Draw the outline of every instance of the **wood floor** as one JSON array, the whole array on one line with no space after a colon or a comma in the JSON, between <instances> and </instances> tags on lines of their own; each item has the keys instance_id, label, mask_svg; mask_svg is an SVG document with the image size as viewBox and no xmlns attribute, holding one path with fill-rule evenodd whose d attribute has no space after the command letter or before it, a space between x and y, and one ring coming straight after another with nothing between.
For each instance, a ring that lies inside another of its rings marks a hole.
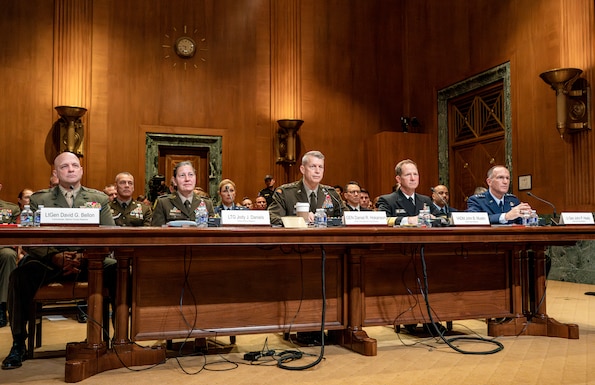
<instances>
[{"instance_id":1,"label":"wood floor","mask_svg":"<svg viewBox=\"0 0 595 385\"><path fill-rule=\"evenodd\" d=\"M171 358L163 364L153 367L124 368L102 373L80 382L85 385L144 384L257 384L261 385L308 384L342 385L387 384L411 385L416 384L522 384L526 385L595 384L595 297L583 295L588 291L595 291L594 285L548 281L547 296L548 314L561 322L579 324L580 338L576 340L541 337L501 337L496 339L505 349L493 354L464 354L457 352L445 343L431 338L413 337L405 333L396 334L391 326L366 328L370 336L378 339L378 356L365 357L337 346L325 346L323 361L309 370L285 370L277 367L273 361L257 361L258 365L251 365L242 359L244 352L261 350L266 341L268 348L278 351L295 348L277 334L238 336L236 345L228 354ZM0 384L56 384L64 382L64 358L26 360L22 368L0 372ZM78 341L84 338L85 326L73 320L53 321L44 320L43 349L59 349L68 341ZM447 338L458 336L486 336L486 324L481 320L454 321L453 330ZM493 344L459 340L451 343L454 347L467 351L484 352L495 348ZM296 366L304 366L314 361L320 353L319 347L301 349L312 356L286 364ZM8 353L11 341L9 328L1 328L0 333L0 353L3 357ZM227 342L229 338L223 337L220 342Z\"/></svg>"}]
</instances>

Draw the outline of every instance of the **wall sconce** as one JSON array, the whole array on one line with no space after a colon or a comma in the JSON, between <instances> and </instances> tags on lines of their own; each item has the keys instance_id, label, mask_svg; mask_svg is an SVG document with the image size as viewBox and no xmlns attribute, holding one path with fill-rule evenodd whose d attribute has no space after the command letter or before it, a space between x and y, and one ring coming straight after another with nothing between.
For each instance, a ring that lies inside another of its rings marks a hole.
<instances>
[{"instance_id":1,"label":"wall sconce","mask_svg":"<svg viewBox=\"0 0 595 385\"><path fill-rule=\"evenodd\" d=\"M294 164L296 161L296 144L297 132L304 122L303 120L295 119L282 119L277 121L279 127L277 131L275 144L277 156L276 163L289 164Z\"/></svg>"},{"instance_id":2,"label":"wall sconce","mask_svg":"<svg viewBox=\"0 0 595 385\"><path fill-rule=\"evenodd\" d=\"M589 111L590 97L590 88L585 78L579 78L583 70L575 68L562 68L558 69L554 69L541 73L539 76L556 91L557 129L563 139L565 133L577 132L585 130L590 130L590 115Z\"/></svg>"},{"instance_id":3,"label":"wall sconce","mask_svg":"<svg viewBox=\"0 0 595 385\"><path fill-rule=\"evenodd\" d=\"M82 107L66 106L57 106L55 109L61 117L54 123L54 127L57 126L59 134L59 145L57 146L60 153L66 151L74 153L81 156L83 155L83 147L84 127L80 118L86 113L87 109Z\"/></svg>"}]
</instances>

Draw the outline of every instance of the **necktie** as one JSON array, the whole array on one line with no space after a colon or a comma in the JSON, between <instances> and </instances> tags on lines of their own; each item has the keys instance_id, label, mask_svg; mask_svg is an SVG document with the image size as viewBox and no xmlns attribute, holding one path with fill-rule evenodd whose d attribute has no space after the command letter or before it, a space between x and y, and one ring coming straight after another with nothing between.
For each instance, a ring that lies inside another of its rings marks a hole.
<instances>
[{"instance_id":1,"label":"necktie","mask_svg":"<svg viewBox=\"0 0 595 385\"><path fill-rule=\"evenodd\" d=\"M314 213L316 212L317 204L316 194L313 191L310 195L310 202L309 200L310 206L310 212Z\"/></svg>"},{"instance_id":2,"label":"necktie","mask_svg":"<svg viewBox=\"0 0 595 385\"><path fill-rule=\"evenodd\" d=\"M446 214L446 211L445 207L442 207L441 210L440 210L442 214Z\"/></svg>"},{"instance_id":3,"label":"necktie","mask_svg":"<svg viewBox=\"0 0 595 385\"><path fill-rule=\"evenodd\" d=\"M504 212L504 205L503 201L500 201L499 205L501 212Z\"/></svg>"},{"instance_id":4,"label":"necktie","mask_svg":"<svg viewBox=\"0 0 595 385\"><path fill-rule=\"evenodd\" d=\"M123 210L126 210L127 204L128 203L124 202L121 204Z\"/></svg>"},{"instance_id":5,"label":"necktie","mask_svg":"<svg viewBox=\"0 0 595 385\"><path fill-rule=\"evenodd\" d=\"M189 200L186 200L184 203L185 206L187 210L190 210L191 204Z\"/></svg>"},{"instance_id":6,"label":"necktie","mask_svg":"<svg viewBox=\"0 0 595 385\"><path fill-rule=\"evenodd\" d=\"M415 206L415 204L413 198L414 197L409 197L408 199L413 206Z\"/></svg>"},{"instance_id":7,"label":"necktie","mask_svg":"<svg viewBox=\"0 0 595 385\"><path fill-rule=\"evenodd\" d=\"M74 199L73 198L73 193L71 191L67 191L65 195L65 196L68 206L72 208L73 206Z\"/></svg>"}]
</instances>

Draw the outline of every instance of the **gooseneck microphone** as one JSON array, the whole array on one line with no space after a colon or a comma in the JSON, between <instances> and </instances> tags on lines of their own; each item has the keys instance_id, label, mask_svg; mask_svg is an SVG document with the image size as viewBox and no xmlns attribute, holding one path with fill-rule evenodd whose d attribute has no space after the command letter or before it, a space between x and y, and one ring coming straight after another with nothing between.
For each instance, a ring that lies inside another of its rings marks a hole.
<instances>
[{"instance_id":1,"label":"gooseneck microphone","mask_svg":"<svg viewBox=\"0 0 595 385\"><path fill-rule=\"evenodd\" d=\"M335 201L336 201L339 207L339 217L341 217L343 216L343 212L342 203L336 198L324 187L322 187L322 191L326 194L324 195L328 195Z\"/></svg>"},{"instance_id":2,"label":"gooseneck microphone","mask_svg":"<svg viewBox=\"0 0 595 385\"><path fill-rule=\"evenodd\" d=\"M430 190L438 196L444 205L446 215L449 216L450 212L449 213L449 208L448 204L444 198L436 191L435 191L434 187L431 187Z\"/></svg>"},{"instance_id":3,"label":"gooseneck microphone","mask_svg":"<svg viewBox=\"0 0 595 385\"><path fill-rule=\"evenodd\" d=\"M527 196L528 195L552 207L553 211L553 216L554 217L550 218L552 224L554 225L558 225L558 222L556 221L557 215L556 209L553 203L550 202L537 196L530 192L527 192Z\"/></svg>"}]
</instances>

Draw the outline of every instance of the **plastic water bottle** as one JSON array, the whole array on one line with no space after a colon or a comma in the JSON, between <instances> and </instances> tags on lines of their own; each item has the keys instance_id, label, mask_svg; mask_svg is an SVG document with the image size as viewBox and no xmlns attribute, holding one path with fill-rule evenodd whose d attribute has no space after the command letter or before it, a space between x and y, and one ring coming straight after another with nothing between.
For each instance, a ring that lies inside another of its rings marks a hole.
<instances>
[{"instance_id":1,"label":"plastic water bottle","mask_svg":"<svg viewBox=\"0 0 595 385\"><path fill-rule=\"evenodd\" d=\"M423 209L419 211L418 218L418 227L432 227L430 210L429 209L425 204Z\"/></svg>"},{"instance_id":2,"label":"plastic water bottle","mask_svg":"<svg viewBox=\"0 0 595 385\"><path fill-rule=\"evenodd\" d=\"M523 226L530 226L531 212L532 211L527 210L523 210L522 212L521 210L522 217L521 221Z\"/></svg>"},{"instance_id":3,"label":"plastic water bottle","mask_svg":"<svg viewBox=\"0 0 595 385\"><path fill-rule=\"evenodd\" d=\"M327 226L327 215L324 208L320 208L316 210L316 211L314 219L314 223L315 227L326 228Z\"/></svg>"},{"instance_id":4,"label":"plastic water bottle","mask_svg":"<svg viewBox=\"0 0 595 385\"><path fill-rule=\"evenodd\" d=\"M196 210L195 216L195 220L198 227L208 227L208 211L207 211L205 202L201 198L201 201L199 205Z\"/></svg>"},{"instance_id":5,"label":"plastic water bottle","mask_svg":"<svg viewBox=\"0 0 595 385\"><path fill-rule=\"evenodd\" d=\"M529 219L529 226L539 226L539 218L536 212L536 210L531 210L531 213Z\"/></svg>"},{"instance_id":6,"label":"plastic water bottle","mask_svg":"<svg viewBox=\"0 0 595 385\"><path fill-rule=\"evenodd\" d=\"M35 211L34 216L33 226L36 227L40 227L41 223L41 212L44 206L43 205L39 205L37 211Z\"/></svg>"},{"instance_id":7,"label":"plastic water bottle","mask_svg":"<svg viewBox=\"0 0 595 385\"><path fill-rule=\"evenodd\" d=\"M23 227L32 227L33 225L33 213L31 209L30 210L30 205L25 205L23 210L21 211L20 218L20 226Z\"/></svg>"}]
</instances>

